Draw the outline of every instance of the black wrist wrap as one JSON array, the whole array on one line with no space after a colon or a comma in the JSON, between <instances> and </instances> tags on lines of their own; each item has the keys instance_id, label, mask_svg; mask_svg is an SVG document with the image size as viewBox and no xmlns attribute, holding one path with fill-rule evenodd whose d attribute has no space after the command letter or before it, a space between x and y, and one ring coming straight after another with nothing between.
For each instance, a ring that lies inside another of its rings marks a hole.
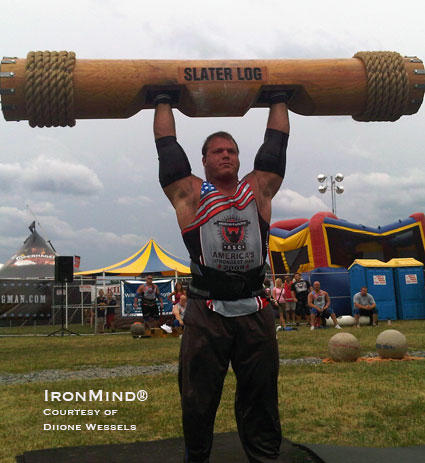
<instances>
[{"instance_id":1,"label":"black wrist wrap","mask_svg":"<svg viewBox=\"0 0 425 463\"><path fill-rule=\"evenodd\" d=\"M256 170L276 173L284 179L286 167L286 152L289 134L278 130L268 128L265 133L264 142L257 154L254 163L254 169Z\"/></svg>"},{"instance_id":2,"label":"black wrist wrap","mask_svg":"<svg viewBox=\"0 0 425 463\"><path fill-rule=\"evenodd\" d=\"M156 140L156 144L159 162L159 179L161 187L164 188L176 181L191 175L191 167L188 159L182 147L179 145L175 136L166 136Z\"/></svg>"},{"instance_id":3,"label":"black wrist wrap","mask_svg":"<svg viewBox=\"0 0 425 463\"><path fill-rule=\"evenodd\" d=\"M167 94L162 93L157 95L156 95L153 102L155 107L159 104L161 103L168 104L172 105L172 100L171 96Z\"/></svg>"}]
</instances>

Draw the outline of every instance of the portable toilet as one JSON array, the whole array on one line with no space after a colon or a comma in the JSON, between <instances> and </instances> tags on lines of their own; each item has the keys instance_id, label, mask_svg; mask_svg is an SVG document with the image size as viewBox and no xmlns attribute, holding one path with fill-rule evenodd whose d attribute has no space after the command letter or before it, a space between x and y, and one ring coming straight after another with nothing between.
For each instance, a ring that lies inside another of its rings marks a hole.
<instances>
[{"instance_id":1,"label":"portable toilet","mask_svg":"<svg viewBox=\"0 0 425 463\"><path fill-rule=\"evenodd\" d=\"M369 295L370 294L374 297L378 311L378 320L397 320L397 310L393 272L393 268L387 263L374 259L356 259L349 268L350 284L351 302L356 293L360 292L362 286L367 286Z\"/></svg>"},{"instance_id":2,"label":"portable toilet","mask_svg":"<svg viewBox=\"0 0 425 463\"><path fill-rule=\"evenodd\" d=\"M395 284L398 318L406 320L409 319L425 319L425 298L424 275L424 267L422 263L412 258L396 258L386 262L393 267L393 271Z\"/></svg>"}]
</instances>

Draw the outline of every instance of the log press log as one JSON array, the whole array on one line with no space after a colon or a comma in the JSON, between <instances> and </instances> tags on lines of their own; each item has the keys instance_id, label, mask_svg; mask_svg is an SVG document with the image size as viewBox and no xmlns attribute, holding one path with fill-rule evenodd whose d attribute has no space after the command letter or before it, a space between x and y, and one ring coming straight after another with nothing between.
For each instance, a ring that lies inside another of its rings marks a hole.
<instances>
[{"instance_id":1,"label":"log press log","mask_svg":"<svg viewBox=\"0 0 425 463\"><path fill-rule=\"evenodd\" d=\"M4 57L1 62L0 73L1 108L6 121L28 120L31 127L74 126L76 119L95 119L128 118L143 109L153 109L153 98L159 92L165 90L173 96L173 106L189 117L243 116L250 108L267 107L267 93L278 90L294 92L289 104L289 110L301 115L351 115L356 121L395 121L402 116L416 113L422 104L425 88L425 72L422 60L415 57L402 57L398 52L360 52L348 59L290 60L107 60L76 59L74 52L45 52L29 52L26 59Z\"/></svg>"}]
</instances>

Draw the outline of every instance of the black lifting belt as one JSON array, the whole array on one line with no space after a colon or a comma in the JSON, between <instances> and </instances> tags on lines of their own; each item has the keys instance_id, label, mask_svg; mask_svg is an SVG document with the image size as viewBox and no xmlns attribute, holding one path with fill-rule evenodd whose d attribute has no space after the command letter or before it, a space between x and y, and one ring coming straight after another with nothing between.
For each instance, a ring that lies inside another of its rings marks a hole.
<instances>
[{"instance_id":1,"label":"black lifting belt","mask_svg":"<svg viewBox=\"0 0 425 463\"><path fill-rule=\"evenodd\" d=\"M176 181L191 175L191 167L187 157L183 149L177 141L175 136L166 136L156 140L156 144L159 162L159 179L161 187L164 188Z\"/></svg>"},{"instance_id":2,"label":"black lifting belt","mask_svg":"<svg viewBox=\"0 0 425 463\"><path fill-rule=\"evenodd\" d=\"M192 280L189 286L189 297L206 299L227 300L235 300L253 297L264 294L263 282L265 275L265 266L257 267L246 272L231 272L218 270L191 262Z\"/></svg>"},{"instance_id":3,"label":"black lifting belt","mask_svg":"<svg viewBox=\"0 0 425 463\"><path fill-rule=\"evenodd\" d=\"M267 128L265 134L264 141L257 154L254 163L254 169L257 170L275 173L284 178L286 167L286 151L289 135L286 133L278 130Z\"/></svg>"}]
</instances>

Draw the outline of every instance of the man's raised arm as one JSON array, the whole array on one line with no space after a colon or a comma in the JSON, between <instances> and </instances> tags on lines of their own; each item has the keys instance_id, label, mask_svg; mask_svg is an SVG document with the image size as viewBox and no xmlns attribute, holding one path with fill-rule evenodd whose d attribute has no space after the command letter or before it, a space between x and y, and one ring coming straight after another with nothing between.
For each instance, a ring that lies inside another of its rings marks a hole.
<instances>
[{"instance_id":1,"label":"man's raised arm","mask_svg":"<svg viewBox=\"0 0 425 463\"><path fill-rule=\"evenodd\" d=\"M174 116L172 110L171 103L171 99L169 96L164 94L165 95L158 95L155 99L154 129L154 134L155 140L165 137L169 136L176 137L176 133Z\"/></svg>"},{"instance_id":2,"label":"man's raised arm","mask_svg":"<svg viewBox=\"0 0 425 463\"><path fill-rule=\"evenodd\" d=\"M171 105L172 101L171 97L165 94L160 94L155 97L154 133L159 162L159 178L160 184L171 203L175 209L180 228L182 229L189 225L193 219L197 209L197 202L196 198L199 197L201 180L191 174L191 167L188 159L183 149L177 141L175 123Z\"/></svg>"},{"instance_id":3,"label":"man's raised arm","mask_svg":"<svg viewBox=\"0 0 425 463\"><path fill-rule=\"evenodd\" d=\"M244 178L253 187L260 213L265 220L269 221L271 217L271 201L278 191L285 175L286 165L286 151L289 134L289 122L288 111L286 103L291 95L285 92L277 92L269 95L270 109L264 139L264 141L257 154L254 163L254 170Z\"/></svg>"},{"instance_id":4,"label":"man's raised arm","mask_svg":"<svg viewBox=\"0 0 425 463\"><path fill-rule=\"evenodd\" d=\"M286 106L289 96L286 92L278 92L271 95L269 99L271 104L264 138L264 142L257 153L254 163L254 173L257 179L260 189L266 198L272 199L279 189L285 175L286 165L286 151L290 129L287 105Z\"/></svg>"}]
</instances>

